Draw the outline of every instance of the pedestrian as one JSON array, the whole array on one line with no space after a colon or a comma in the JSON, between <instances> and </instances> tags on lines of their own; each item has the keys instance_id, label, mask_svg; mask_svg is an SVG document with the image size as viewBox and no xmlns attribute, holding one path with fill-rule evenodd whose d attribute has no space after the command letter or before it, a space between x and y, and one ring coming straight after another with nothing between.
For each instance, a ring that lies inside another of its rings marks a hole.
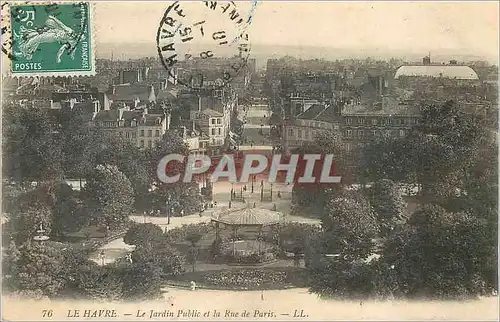
<instances>
[{"instance_id":1,"label":"pedestrian","mask_svg":"<svg viewBox=\"0 0 500 322\"><path fill-rule=\"evenodd\" d=\"M191 290L194 291L196 290L196 283L193 281L190 282Z\"/></svg>"}]
</instances>

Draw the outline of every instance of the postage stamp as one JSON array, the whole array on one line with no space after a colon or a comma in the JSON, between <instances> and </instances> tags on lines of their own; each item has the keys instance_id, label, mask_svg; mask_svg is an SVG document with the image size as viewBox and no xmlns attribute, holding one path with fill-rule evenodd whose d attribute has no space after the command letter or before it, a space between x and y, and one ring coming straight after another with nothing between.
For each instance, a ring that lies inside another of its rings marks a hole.
<instances>
[{"instance_id":1,"label":"postage stamp","mask_svg":"<svg viewBox=\"0 0 500 322\"><path fill-rule=\"evenodd\" d=\"M92 14L90 2L76 2L74 3L58 3L9 5L9 12L11 39L9 57L11 61L10 73L14 76L82 76L95 74L95 69L92 27Z\"/></svg>"},{"instance_id":2,"label":"postage stamp","mask_svg":"<svg viewBox=\"0 0 500 322\"><path fill-rule=\"evenodd\" d=\"M176 1L167 8L160 22L156 36L157 50L162 64L168 71L171 77L176 79L178 83L194 88L199 88L209 83L212 87L222 87L237 77L247 65L251 47L247 30L252 20L252 14L257 2L253 2L250 12L246 13L239 9L234 1L198 1L190 3ZM229 54L234 56L221 63L216 61ZM214 70L214 65L220 65L215 74L207 70Z\"/></svg>"}]
</instances>

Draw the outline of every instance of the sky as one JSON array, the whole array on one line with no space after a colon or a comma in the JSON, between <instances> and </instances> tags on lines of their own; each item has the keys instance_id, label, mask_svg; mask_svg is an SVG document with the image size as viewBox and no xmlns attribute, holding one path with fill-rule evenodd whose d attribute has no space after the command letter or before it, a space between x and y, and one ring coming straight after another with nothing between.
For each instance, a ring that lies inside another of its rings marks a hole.
<instances>
[{"instance_id":1,"label":"sky","mask_svg":"<svg viewBox=\"0 0 500 322\"><path fill-rule=\"evenodd\" d=\"M426 52L444 50L458 51L488 57L498 57L499 39L498 27L499 21L499 5L496 1L486 2L403 2L387 1L383 2L275 1L259 1L253 13L252 23L247 30L252 45L318 46L332 48L407 51ZM109 44L140 43L154 42L159 24L165 10L171 2L117 2L95 2L95 29L97 36L96 42ZM182 4L190 14L204 17L207 8L201 3L196 1ZM241 2L235 1L238 11L244 14L249 12L253 4L249 1ZM220 13L208 17L210 21L218 20Z\"/></svg>"}]
</instances>

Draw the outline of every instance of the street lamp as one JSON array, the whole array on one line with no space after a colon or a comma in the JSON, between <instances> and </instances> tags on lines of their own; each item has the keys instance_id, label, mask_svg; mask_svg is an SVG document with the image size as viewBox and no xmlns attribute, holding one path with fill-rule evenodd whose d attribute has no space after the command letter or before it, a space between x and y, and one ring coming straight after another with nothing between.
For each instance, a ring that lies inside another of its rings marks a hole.
<instances>
[{"instance_id":1,"label":"street lamp","mask_svg":"<svg viewBox=\"0 0 500 322\"><path fill-rule=\"evenodd\" d=\"M170 221L171 209L173 208L169 208L171 200L171 196L169 195L166 203L167 217L167 225L171 224L170 223Z\"/></svg>"},{"instance_id":2,"label":"street lamp","mask_svg":"<svg viewBox=\"0 0 500 322\"><path fill-rule=\"evenodd\" d=\"M273 187L273 183L270 183L270 200L272 203L272 197L273 193L272 189Z\"/></svg>"},{"instance_id":3,"label":"street lamp","mask_svg":"<svg viewBox=\"0 0 500 322\"><path fill-rule=\"evenodd\" d=\"M251 193L254 193L254 187L255 177L255 173L254 175L253 173L252 178Z\"/></svg>"}]
</instances>

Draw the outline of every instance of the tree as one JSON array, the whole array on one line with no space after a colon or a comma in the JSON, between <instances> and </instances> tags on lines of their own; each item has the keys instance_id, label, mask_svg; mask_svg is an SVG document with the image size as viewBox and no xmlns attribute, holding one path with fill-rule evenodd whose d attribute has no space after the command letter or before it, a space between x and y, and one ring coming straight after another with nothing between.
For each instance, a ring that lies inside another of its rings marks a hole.
<instances>
[{"instance_id":1,"label":"tree","mask_svg":"<svg viewBox=\"0 0 500 322\"><path fill-rule=\"evenodd\" d=\"M422 203L436 203L443 204L462 190L466 175L469 171L470 167L481 156L481 152L485 139L490 136L485 117L462 113L452 100L442 105L422 105L422 120L405 138L392 140L387 139L373 144L367 147L365 157L369 176L375 180L386 178L396 181L419 185L420 189L419 197Z\"/></svg>"},{"instance_id":2,"label":"tree","mask_svg":"<svg viewBox=\"0 0 500 322\"><path fill-rule=\"evenodd\" d=\"M63 169L61 163L63 159L63 154L61 149L60 138L56 133L57 128L53 119L49 117L49 112L43 109L33 108L19 108L16 106L9 106L3 109L3 123L4 127L3 138L3 148L4 174L6 178L11 178L18 182L51 180L63 177Z\"/></svg>"},{"instance_id":3,"label":"tree","mask_svg":"<svg viewBox=\"0 0 500 322\"><path fill-rule=\"evenodd\" d=\"M63 273L65 264L62 252L58 249L49 245L42 245L39 243L23 244L19 249L19 258L16 263L17 276L13 277L17 280L18 287L20 291L29 291L34 292L48 296L55 296L65 287L66 281L65 277Z\"/></svg>"},{"instance_id":4,"label":"tree","mask_svg":"<svg viewBox=\"0 0 500 322\"><path fill-rule=\"evenodd\" d=\"M445 297L464 297L482 294L489 291L487 281L492 278L484 274L496 259L493 248L488 237L484 232L486 228L486 222L467 213L449 213L442 207L433 204L424 206L410 217L407 225L393 234L391 238L386 242L381 259L385 266L392 268L389 273L394 276L397 292L406 296Z\"/></svg>"},{"instance_id":5,"label":"tree","mask_svg":"<svg viewBox=\"0 0 500 322\"><path fill-rule=\"evenodd\" d=\"M370 203L374 210L379 222L383 236L385 236L399 224L404 222L406 204L402 196L401 187L390 180L386 179L382 179L374 183L370 188L368 192Z\"/></svg>"},{"instance_id":6,"label":"tree","mask_svg":"<svg viewBox=\"0 0 500 322\"><path fill-rule=\"evenodd\" d=\"M377 272L373 266L362 261L357 261L353 262L345 260L341 258L323 258L320 263L308 268L308 272L310 287L310 291L326 297L338 297L344 299L358 299L369 298L376 294L377 278Z\"/></svg>"},{"instance_id":7,"label":"tree","mask_svg":"<svg viewBox=\"0 0 500 322\"><path fill-rule=\"evenodd\" d=\"M87 178L85 187L82 192L85 205L93 223L97 225L101 225L118 226L128 221L128 216L132 213L133 199L133 190L130 182L122 172L120 172L116 166L102 165L98 165L93 173Z\"/></svg>"},{"instance_id":8,"label":"tree","mask_svg":"<svg viewBox=\"0 0 500 322\"><path fill-rule=\"evenodd\" d=\"M131 245L136 245L136 247L154 247L160 244L164 241L165 237L161 228L157 225L151 223L139 224L136 223L131 226L124 237L124 242Z\"/></svg>"},{"instance_id":9,"label":"tree","mask_svg":"<svg viewBox=\"0 0 500 322\"><path fill-rule=\"evenodd\" d=\"M170 245L166 243L163 243L153 248L149 247L145 247L137 248L132 252L132 263L148 263L155 266L161 268L161 273L169 276L173 276L178 275L184 272L184 257L176 250Z\"/></svg>"},{"instance_id":10,"label":"tree","mask_svg":"<svg viewBox=\"0 0 500 322\"><path fill-rule=\"evenodd\" d=\"M162 282L161 275L161 268L149 262L135 262L132 264L128 264L125 266L120 268L122 272L123 288L123 298L130 300L157 300L161 295L161 286Z\"/></svg>"},{"instance_id":11,"label":"tree","mask_svg":"<svg viewBox=\"0 0 500 322\"><path fill-rule=\"evenodd\" d=\"M197 225L190 225L186 226L186 232L184 238L187 241L191 244L191 246L188 257L192 265L192 271L194 272L195 270L196 262L198 255L198 249L197 244L202 238L202 237L207 233L200 229L201 226Z\"/></svg>"},{"instance_id":12,"label":"tree","mask_svg":"<svg viewBox=\"0 0 500 322\"><path fill-rule=\"evenodd\" d=\"M365 258L373 252L374 246L374 240L377 236L379 228L375 216L371 207L367 200L361 195L356 192L347 192L333 197L327 206L322 222L322 226L329 243L331 251L335 251L342 254L344 258L356 259Z\"/></svg>"},{"instance_id":13,"label":"tree","mask_svg":"<svg viewBox=\"0 0 500 322\"><path fill-rule=\"evenodd\" d=\"M77 280L78 282L78 291L86 298L93 300L108 301L112 301L121 299L123 295L122 292L123 284L120 273L113 267L104 266L104 267L98 265L92 262L85 266L81 267Z\"/></svg>"},{"instance_id":14,"label":"tree","mask_svg":"<svg viewBox=\"0 0 500 322\"><path fill-rule=\"evenodd\" d=\"M102 135L96 128L91 126L90 122L92 115L84 109L79 108L65 109L60 110L57 116L57 120L60 125L60 135L62 139L62 149L65 156L63 163L66 177L73 178L85 178L88 174L92 172L93 168L96 163L97 154L101 146L105 145L105 139Z\"/></svg>"},{"instance_id":15,"label":"tree","mask_svg":"<svg viewBox=\"0 0 500 322\"><path fill-rule=\"evenodd\" d=\"M95 164L106 164L115 166L130 180L134 193L135 206L141 209L146 209L150 200L148 198L148 190L151 186L152 180L151 175L157 172L151 172L149 160L144 152L140 150L130 142L120 137L113 136L106 139L96 153L95 160Z\"/></svg>"},{"instance_id":16,"label":"tree","mask_svg":"<svg viewBox=\"0 0 500 322\"><path fill-rule=\"evenodd\" d=\"M51 231L52 217L51 209L46 205L40 202L33 202L33 203L21 205L17 213L13 216L7 224L7 230L11 232L17 244L21 244L25 242L29 242L38 234L37 232L40 228L40 224L45 231L44 234L48 235Z\"/></svg>"},{"instance_id":17,"label":"tree","mask_svg":"<svg viewBox=\"0 0 500 322\"><path fill-rule=\"evenodd\" d=\"M312 143L307 142L293 151L293 153L302 155L307 154L333 154L335 163L335 172L342 177L342 183L348 181L353 169L348 166L347 160L347 156L344 144L339 136L324 132L319 132ZM292 203L295 211L300 211L303 207L308 212L318 215L323 212L324 208L334 193L342 188L342 184L326 185L319 183L295 183L292 192ZM318 177L319 173L313 175Z\"/></svg>"},{"instance_id":18,"label":"tree","mask_svg":"<svg viewBox=\"0 0 500 322\"><path fill-rule=\"evenodd\" d=\"M302 223L290 222L285 224L280 227L280 239L283 249L290 252L294 253L296 257L300 254L305 253L307 244L309 239L320 231L319 227L310 224Z\"/></svg>"},{"instance_id":19,"label":"tree","mask_svg":"<svg viewBox=\"0 0 500 322\"><path fill-rule=\"evenodd\" d=\"M2 270L5 277L4 280L4 285L8 289L12 291L18 289L17 277L19 273L18 266L18 262L20 258L21 253L16 245L14 241L10 241L9 245L5 249L3 256L2 265Z\"/></svg>"},{"instance_id":20,"label":"tree","mask_svg":"<svg viewBox=\"0 0 500 322\"><path fill-rule=\"evenodd\" d=\"M162 183L155 177L153 181L156 187L152 197L155 209L163 213L168 212L172 214L178 214L182 213L189 214L202 210L202 204L203 200L197 183L193 182L188 183L180 182L169 184ZM187 157L189 150L188 146L183 142L181 137L174 131L168 131L157 145L151 153L151 173L157 173L157 166L160 160L165 156L171 154L180 154ZM185 171L185 163L170 162L166 171L171 175L181 174L181 180Z\"/></svg>"},{"instance_id":21,"label":"tree","mask_svg":"<svg viewBox=\"0 0 500 322\"><path fill-rule=\"evenodd\" d=\"M54 186L54 199L52 210L53 215L52 234L54 236L59 236L64 235L65 232L76 232L89 223L82 202L72 187L65 183L59 183Z\"/></svg>"}]
</instances>

